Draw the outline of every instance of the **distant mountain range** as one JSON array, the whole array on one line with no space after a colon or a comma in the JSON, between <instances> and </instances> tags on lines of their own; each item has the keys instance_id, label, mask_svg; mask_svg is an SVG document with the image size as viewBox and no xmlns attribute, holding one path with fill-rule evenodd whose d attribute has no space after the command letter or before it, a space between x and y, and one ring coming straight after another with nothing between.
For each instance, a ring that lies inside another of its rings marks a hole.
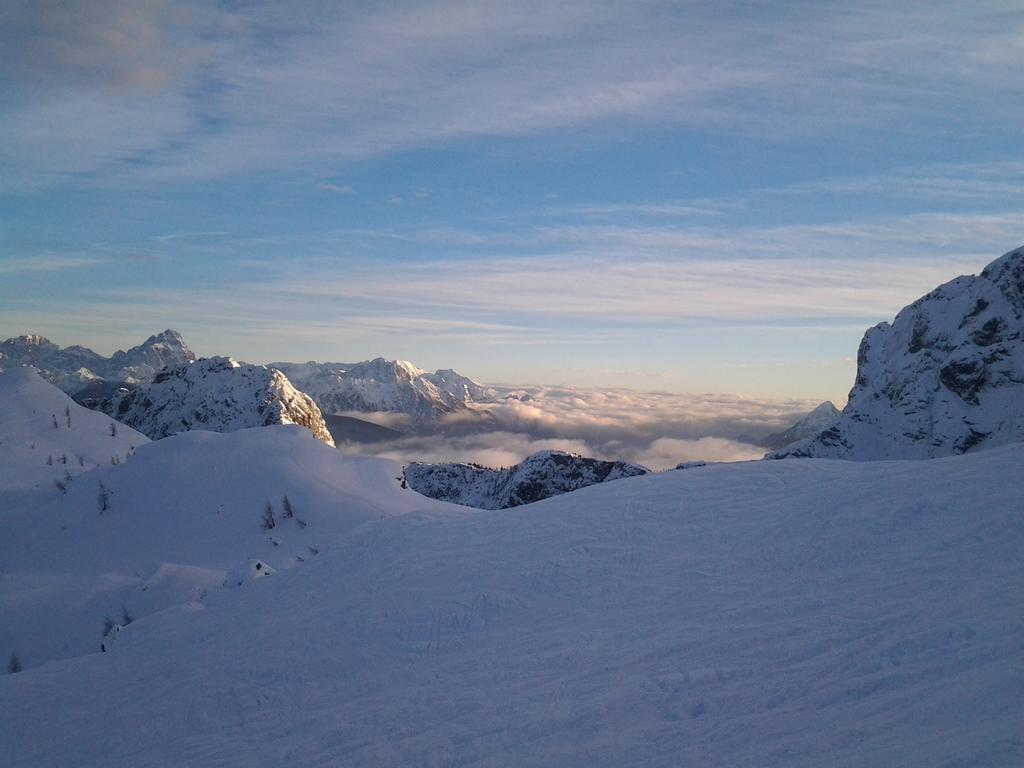
<instances>
[{"instance_id":1,"label":"distant mountain range","mask_svg":"<svg viewBox=\"0 0 1024 768\"><path fill-rule=\"evenodd\" d=\"M456 430L467 422L478 425L486 424L492 418L486 413L470 410L469 405L493 398L493 391L449 369L429 373L406 361L377 359L358 363L295 363L277 362L269 365L285 373L295 386L310 395L325 414L385 412L404 415L408 431L427 432Z\"/></svg>"},{"instance_id":2,"label":"distant mountain range","mask_svg":"<svg viewBox=\"0 0 1024 768\"><path fill-rule=\"evenodd\" d=\"M39 370L43 377L69 394L79 397L99 397L109 394L118 387L126 385L134 386L152 381L158 371L165 367L188 364L196 361L196 356L186 345L180 334L172 330L167 330L126 351L118 351L108 358L82 346L74 345L62 348L44 337L37 335L23 335L0 342L0 370L20 366L31 366Z\"/></svg>"},{"instance_id":3,"label":"distant mountain range","mask_svg":"<svg viewBox=\"0 0 1024 768\"><path fill-rule=\"evenodd\" d=\"M857 376L847 404L837 422L819 434L769 455L773 458L805 457L865 460L896 458L927 458L960 454L1024 440L1024 247L1007 253L987 266L980 275L958 277L928 293L899 312L892 323L883 322L867 331L859 347Z\"/></svg>"},{"instance_id":4,"label":"distant mountain range","mask_svg":"<svg viewBox=\"0 0 1024 768\"><path fill-rule=\"evenodd\" d=\"M494 397L493 391L450 369L427 373L407 361L378 359L357 363L274 363L269 366L253 366L211 358L193 371L197 358L177 331L167 330L126 351L118 351L108 358L79 345L62 348L39 335L25 335L0 342L0 370L29 365L78 401L111 414L153 436L163 436L195 427L219 431L272 423L317 423L327 416L330 422L321 437L332 442L331 430L337 433L339 440L394 437L407 433L455 432L488 428L494 421L488 411L469 407ZM397 416L395 429L360 420L355 414L381 412ZM295 394L309 395L319 411L314 416ZM278 417L273 403L292 403ZM162 376L163 369L177 371L173 376ZM224 391L241 387L245 394ZM186 412L193 403L201 407Z\"/></svg>"},{"instance_id":5,"label":"distant mountain range","mask_svg":"<svg viewBox=\"0 0 1024 768\"><path fill-rule=\"evenodd\" d=\"M604 461L562 451L548 450L533 454L512 467L497 469L463 463L410 464L404 471L404 478L410 488L431 498L483 509L504 509L534 502L599 483L647 474L651 471L642 466L619 461Z\"/></svg>"},{"instance_id":6,"label":"distant mountain range","mask_svg":"<svg viewBox=\"0 0 1024 768\"><path fill-rule=\"evenodd\" d=\"M333 444L332 431L342 440L386 440L410 434L429 434L487 430L498 425L485 404L499 402L499 393L449 369L427 372L406 361L378 359L357 363L275 363L270 366L244 365L222 357L198 361L179 333L169 329L136 346L106 358L83 346L61 347L38 335L19 336L0 343L0 370L28 365L69 394L154 438L198 427L218 432L282 422L304 424L323 441ZM892 323L883 322L867 331L859 348L857 379L842 414L827 401L786 430L752 441L769 449L768 458L812 457L862 460L936 457L968 452L1024 440L1024 249L1016 249L995 260L978 275L960 277L940 286L902 310ZM482 483L496 489L511 480L482 475L469 465L446 465L434 475L419 465L409 477L439 479L458 473L474 500ZM359 417L371 413L390 415L385 423L374 423ZM504 397L527 400L531 395L510 391Z\"/></svg>"}]
</instances>

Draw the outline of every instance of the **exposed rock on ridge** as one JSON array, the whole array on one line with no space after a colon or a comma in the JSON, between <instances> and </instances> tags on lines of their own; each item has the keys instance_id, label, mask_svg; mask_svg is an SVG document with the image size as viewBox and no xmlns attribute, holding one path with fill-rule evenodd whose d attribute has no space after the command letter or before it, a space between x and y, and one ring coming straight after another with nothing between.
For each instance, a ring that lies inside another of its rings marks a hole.
<instances>
[{"instance_id":1,"label":"exposed rock on ridge","mask_svg":"<svg viewBox=\"0 0 1024 768\"><path fill-rule=\"evenodd\" d=\"M857 379L839 422L819 435L772 454L768 458L815 457L866 460L894 458L926 458L959 454L1024 440L1024 247L1011 251L987 266L980 275L959 277L939 287L902 310L891 324L883 322L867 331L859 347Z\"/></svg>"},{"instance_id":2,"label":"exposed rock on ridge","mask_svg":"<svg viewBox=\"0 0 1024 768\"><path fill-rule=\"evenodd\" d=\"M241 364L224 357L202 359L192 364L162 370L149 385L135 389L123 389L101 403L100 410L154 439L194 429L224 432L276 424L296 424L310 429L317 438L330 445L334 445L320 410L309 396L295 388L282 372L263 366Z\"/></svg>"},{"instance_id":3,"label":"exposed rock on ridge","mask_svg":"<svg viewBox=\"0 0 1024 768\"><path fill-rule=\"evenodd\" d=\"M462 463L410 464L403 474L410 488L428 497L483 509L501 509L519 506L599 483L647 474L650 470L639 465L618 461L603 461L561 451L548 450L529 456L520 463L509 468L497 469Z\"/></svg>"}]
</instances>

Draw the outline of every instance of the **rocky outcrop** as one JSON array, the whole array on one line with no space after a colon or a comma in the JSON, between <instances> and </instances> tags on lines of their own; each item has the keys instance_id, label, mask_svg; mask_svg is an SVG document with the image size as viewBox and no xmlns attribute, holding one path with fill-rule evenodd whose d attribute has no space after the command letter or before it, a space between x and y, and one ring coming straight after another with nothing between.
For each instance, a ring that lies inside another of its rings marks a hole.
<instances>
[{"instance_id":1,"label":"rocky outcrop","mask_svg":"<svg viewBox=\"0 0 1024 768\"><path fill-rule=\"evenodd\" d=\"M1024 440L1024 247L1009 252L986 267L980 275L959 277L941 286L904 308L891 323L881 323L868 331L859 345L857 379L839 421L818 435L771 454L769 458L816 457L864 460L895 458L925 458L960 454Z\"/></svg>"},{"instance_id":2,"label":"rocky outcrop","mask_svg":"<svg viewBox=\"0 0 1024 768\"><path fill-rule=\"evenodd\" d=\"M311 430L317 438L330 445L334 444L320 410L310 397L296 389L282 372L263 366L241 364L229 358L218 357L199 360L189 365L163 369L148 385L132 389L122 389L99 404L100 410L155 440L192 429L220 432L278 424L298 424Z\"/></svg>"},{"instance_id":3,"label":"rocky outcrop","mask_svg":"<svg viewBox=\"0 0 1024 768\"><path fill-rule=\"evenodd\" d=\"M530 503L599 483L647 474L650 470L639 465L618 461L603 461L561 451L542 451L509 468L496 469L465 463L410 464L404 471L405 482L414 490L428 497L483 509L504 509Z\"/></svg>"}]
</instances>

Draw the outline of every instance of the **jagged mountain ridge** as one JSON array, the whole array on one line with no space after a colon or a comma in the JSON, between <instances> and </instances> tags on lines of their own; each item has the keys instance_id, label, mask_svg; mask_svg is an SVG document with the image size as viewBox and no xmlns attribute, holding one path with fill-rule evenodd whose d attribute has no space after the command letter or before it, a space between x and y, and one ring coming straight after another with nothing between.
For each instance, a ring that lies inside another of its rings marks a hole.
<instances>
[{"instance_id":1,"label":"jagged mountain ridge","mask_svg":"<svg viewBox=\"0 0 1024 768\"><path fill-rule=\"evenodd\" d=\"M268 367L239 363L229 358L215 357L160 371L150 384L134 389L123 389L98 404L100 410L155 440L192 429L222 432L279 424L297 424L310 429L317 438L330 445L335 445L319 408L309 396L295 388L282 372Z\"/></svg>"},{"instance_id":2,"label":"jagged mountain ridge","mask_svg":"<svg viewBox=\"0 0 1024 768\"><path fill-rule=\"evenodd\" d=\"M771 454L769 458L806 457L869 460L893 458L925 458L954 455L1024 440L1024 248L1017 248L989 264L978 276L961 276L937 288L900 311L892 323L883 322L868 330L859 347L857 378L839 422L818 435Z\"/></svg>"},{"instance_id":3,"label":"jagged mountain ridge","mask_svg":"<svg viewBox=\"0 0 1024 768\"><path fill-rule=\"evenodd\" d=\"M781 449L798 441L813 437L832 426L840 417L841 413L831 401L825 401L785 430L767 435L759 440L758 444L773 451Z\"/></svg>"},{"instance_id":4,"label":"jagged mountain ridge","mask_svg":"<svg viewBox=\"0 0 1024 768\"><path fill-rule=\"evenodd\" d=\"M385 412L408 416L411 429L435 428L446 419L487 421L487 414L470 410L470 404L487 400L493 394L480 384L449 369L429 373L406 361L377 359L358 363L296 363L276 362L269 365L283 372L297 387L311 396L325 414L352 412Z\"/></svg>"},{"instance_id":5,"label":"jagged mountain ridge","mask_svg":"<svg viewBox=\"0 0 1024 768\"><path fill-rule=\"evenodd\" d=\"M430 498L483 509L505 509L538 501L599 483L648 474L650 470L639 465L620 461L604 461L562 451L548 450L531 455L513 467L498 469L463 463L411 463L404 471L405 480L410 488Z\"/></svg>"},{"instance_id":6,"label":"jagged mountain ridge","mask_svg":"<svg viewBox=\"0 0 1024 768\"><path fill-rule=\"evenodd\" d=\"M109 359L86 347L75 345L62 348L43 336L31 334L10 338L0 343L0 370L21 366L35 367L44 378L71 395L79 395L88 388L94 394L103 390L103 383L112 383L116 387L124 384L135 385L151 381L159 370L169 365L181 365L195 361L196 357L176 331L168 329L127 350L117 350Z\"/></svg>"}]
</instances>

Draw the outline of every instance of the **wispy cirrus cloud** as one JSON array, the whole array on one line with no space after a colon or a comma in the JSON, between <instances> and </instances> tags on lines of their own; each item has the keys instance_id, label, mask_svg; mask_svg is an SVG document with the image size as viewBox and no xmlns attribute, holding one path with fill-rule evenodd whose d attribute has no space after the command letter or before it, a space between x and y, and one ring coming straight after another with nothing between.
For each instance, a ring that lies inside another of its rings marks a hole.
<instances>
[{"instance_id":1,"label":"wispy cirrus cloud","mask_svg":"<svg viewBox=\"0 0 1024 768\"><path fill-rule=\"evenodd\" d=\"M0 312L0 322L13 325L42 319L46 328L65 317L79 325L92 315L109 321L109 302L163 327L173 323L232 329L233 337L258 339L267 349L257 359L286 358L287 339L328 339L332 345L387 350L397 338L475 345L599 345L643 338L660 329L677 333L713 329L734 333L842 332L845 338L887 318L927 290L960 274L974 273L1024 236L1019 215L928 215L817 225L728 229L613 224L542 226L509 232L437 229L403 231L343 230L302 245L323 252L352 249L351 244L383 241L442 246L442 253L402 264L400 270L370 247L365 257L309 257L299 272L276 259L245 257L227 283L216 281L183 289L145 286L93 289L90 298L31 301L28 307L16 296ZM0 260L7 272L97 266L103 262L97 253ZM225 255L252 250L253 239L214 238ZM174 239L174 248L204 248L202 240ZM273 241L271 250L296 247L285 238ZM444 252L457 247L457 257Z\"/></svg>"},{"instance_id":2,"label":"wispy cirrus cloud","mask_svg":"<svg viewBox=\"0 0 1024 768\"><path fill-rule=\"evenodd\" d=\"M5 81L27 97L6 99L0 131L8 185L44 184L66 176L172 179L221 177L269 169L319 169L360 158L476 137L517 137L584 126L679 125L736 133L812 134L866 125L897 127L919 114L959 123L1019 119L1022 16L997 1L937 11L926 3L859 3L855 13L834 4L761 6L737 3L645 3L644 11L593 1L524 6L460 1L395 5L283 3L212 6L187 0L109 1L79 5L15 0L0 12L0 46Z\"/></svg>"},{"instance_id":3,"label":"wispy cirrus cloud","mask_svg":"<svg viewBox=\"0 0 1024 768\"><path fill-rule=\"evenodd\" d=\"M54 254L45 253L28 257L8 257L0 258L0 274L13 274L37 272L49 272L90 267L98 264L102 261L94 256L71 254Z\"/></svg>"},{"instance_id":4,"label":"wispy cirrus cloud","mask_svg":"<svg viewBox=\"0 0 1024 768\"><path fill-rule=\"evenodd\" d=\"M1009 160L1000 162L942 164L913 168L897 169L890 173L822 180L763 190L760 193L778 195L803 195L870 196L877 199L892 198L935 202L1024 204L1024 161Z\"/></svg>"},{"instance_id":5,"label":"wispy cirrus cloud","mask_svg":"<svg viewBox=\"0 0 1024 768\"><path fill-rule=\"evenodd\" d=\"M321 183L317 185L317 189L325 192L329 192L337 195L348 196L355 195L356 193L353 187L349 185L340 185L332 183Z\"/></svg>"}]
</instances>

